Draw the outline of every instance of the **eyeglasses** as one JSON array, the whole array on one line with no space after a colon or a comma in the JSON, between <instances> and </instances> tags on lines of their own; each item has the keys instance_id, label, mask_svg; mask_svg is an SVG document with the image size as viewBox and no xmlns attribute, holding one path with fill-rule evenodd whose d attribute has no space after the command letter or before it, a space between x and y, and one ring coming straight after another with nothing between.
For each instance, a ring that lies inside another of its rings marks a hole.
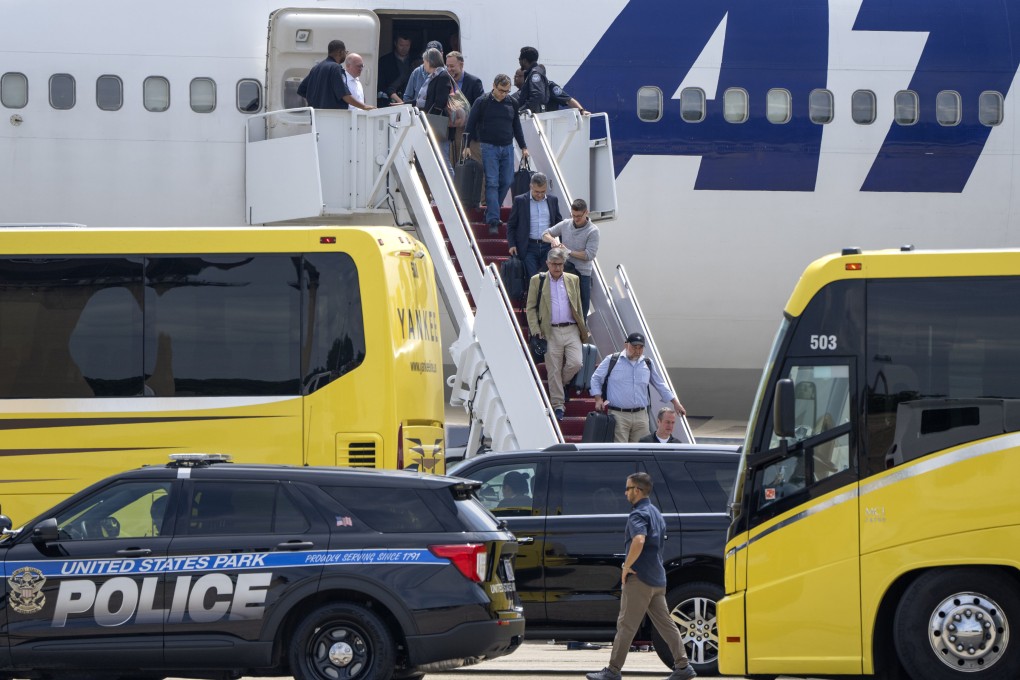
<instances>
[{"instance_id":1,"label":"eyeglasses","mask_svg":"<svg viewBox=\"0 0 1020 680\"><path fill-rule=\"evenodd\" d=\"M510 92L510 88L501 88L497 87L496 90L497 91L502 93L507 94Z\"/></svg>"}]
</instances>

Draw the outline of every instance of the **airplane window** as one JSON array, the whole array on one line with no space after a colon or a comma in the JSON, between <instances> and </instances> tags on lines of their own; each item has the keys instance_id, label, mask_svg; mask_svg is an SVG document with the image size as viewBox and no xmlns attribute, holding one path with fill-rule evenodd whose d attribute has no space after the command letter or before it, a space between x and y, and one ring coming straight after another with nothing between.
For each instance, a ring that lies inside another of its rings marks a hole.
<instances>
[{"instance_id":1,"label":"airplane window","mask_svg":"<svg viewBox=\"0 0 1020 680\"><path fill-rule=\"evenodd\" d=\"M809 96L809 115L811 122L818 124L827 124L832 122L834 115L834 97L831 91L824 89L814 89Z\"/></svg>"},{"instance_id":2,"label":"airplane window","mask_svg":"<svg viewBox=\"0 0 1020 680\"><path fill-rule=\"evenodd\" d=\"M22 108L27 105L28 97L28 84L27 77L23 74L19 73L9 72L0 77L0 104L7 108Z\"/></svg>"},{"instance_id":3,"label":"airplane window","mask_svg":"<svg viewBox=\"0 0 1020 680\"><path fill-rule=\"evenodd\" d=\"M110 111L115 111L121 109L123 102L123 85L122 81L119 77L112 75L103 75L98 78L96 84L96 99L97 105L101 110Z\"/></svg>"},{"instance_id":4,"label":"airplane window","mask_svg":"<svg viewBox=\"0 0 1020 680\"><path fill-rule=\"evenodd\" d=\"M150 76L145 79L143 85L143 103L146 110L154 112L160 112L165 111L169 108L170 100L170 87L167 78L156 76Z\"/></svg>"},{"instance_id":5,"label":"airplane window","mask_svg":"<svg viewBox=\"0 0 1020 680\"><path fill-rule=\"evenodd\" d=\"M244 79L238 82L236 89L236 105L238 110L243 113L256 113L260 111L262 107L262 94L261 85L258 80L248 79Z\"/></svg>"},{"instance_id":6,"label":"airplane window","mask_svg":"<svg viewBox=\"0 0 1020 680\"><path fill-rule=\"evenodd\" d=\"M945 90L938 93L936 100L936 116L940 125L945 126L955 126L960 124L962 117L962 102L960 94L954 91Z\"/></svg>"},{"instance_id":7,"label":"airplane window","mask_svg":"<svg viewBox=\"0 0 1020 680\"><path fill-rule=\"evenodd\" d=\"M208 113L213 111L216 106L216 89L215 82L209 78L196 78L191 81L190 88L190 104L193 111L200 113Z\"/></svg>"},{"instance_id":8,"label":"airplane window","mask_svg":"<svg viewBox=\"0 0 1020 680\"><path fill-rule=\"evenodd\" d=\"M877 117L877 99L875 93L869 90L856 90L851 97L851 112L853 121L858 124L867 125L873 124Z\"/></svg>"},{"instance_id":9,"label":"airplane window","mask_svg":"<svg viewBox=\"0 0 1020 680\"><path fill-rule=\"evenodd\" d=\"M67 110L73 108L75 104L75 82L74 77L68 74L55 74L50 78L49 85L49 94L50 104L54 109L63 110Z\"/></svg>"},{"instance_id":10,"label":"airplane window","mask_svg":"<svg viewBox=\"0 0 1020 680\"><path fill-rule=\"evenodd\" d=\"M905 126L913 125L918 121L919 115L918 111L919 107L918 95L914 92L909 90L901 90L894 95L894 119L897 124Z\"/></svg>"},{"instance_id":11,"label":"airplane window","mask_svg":"<svg viewBox=\"0 0 1020 680\"><path fill-rule=\"evenodd\" d=\"M727 122L734 123L744 123L748 118L748 95L747 91L741 88L728 88L724 94L724 117Z\"/></svg>"},{"instance_id":12,"label":"airplane window","mask_svg":"<svg viewBox=\"0 0 1020 680\"><path fill-rule=\"evenodd\" d=\"M701 122L705 119L706 111L706 96L704 91L700 88L685 88L681 91L680 98L681 117L683 121L693 123Z\"/></svg>"},{"instance_id":13,"label":"airplane window","mask_svg":"<svg viewBox=\"0 0 1020 680\"><path fill-rule=\"evenodd\" d=\"M650 86L644 86L638 89L637 98L637 111L639 119L646 122L655 122L661 119L662 115L662 92L658 87Z\"/></svg>"},{"instance_id":14,"label":"airplane window","mask_svg":"<svg viewBox=\"0 0 1020 680\"><path fill-rule=\"evenodd\" d=\"M775 88L768 91L766 101L766 113L768 121L775 124L784 124L790 121L792 113L792 98L790 92L785 89Z\"/></svg>"},{"instance_id":15,"label":"airplane window","mask_svg":"<svg viewBox=\"0 0 1020 680\"><path fill-rule=\"evenodd\" d=\"M985 91L980 94L979 99L979 119L982 124L988 126L997 126L1003 122L1004 112L1004 104L1003 95L996 91Z\"/></svg>"}]
</instances>

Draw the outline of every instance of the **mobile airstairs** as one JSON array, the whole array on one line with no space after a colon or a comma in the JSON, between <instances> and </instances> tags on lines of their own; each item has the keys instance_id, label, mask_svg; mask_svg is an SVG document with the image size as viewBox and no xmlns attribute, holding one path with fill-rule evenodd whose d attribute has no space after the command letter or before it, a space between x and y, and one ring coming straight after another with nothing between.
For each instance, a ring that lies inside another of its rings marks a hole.
<instances>
[{"instance_id":1,"label":"mobile airstairs","mask_svg":"<svg viewBox=\"0 0 1020 680\"><path fill-rule=\"evenodd\" d=\"M527 326L522 326L502 284L496 264L486 262L466 212L458 200L438 144L423 114L408 105L364 112L304 108L271 112L251 117L246 123L246 205L249 224L394 224L414 232L432 254L438 283L457 336L449 349L456 372L447 379L452 389L451 404L464 406L471 423L466 455L488 448L495 450L542 448L565 440L554 415L539 371L527 349ZM550 177L550 193L559 196L565 216L573 196L587 199L593 221L602 222L615 218L616 196L608 123L604 114L585 116L571 109L521 118L533 163ZM595 263L589 326L600 357L622 348L627 332L641 329L647 339L645 352L669 382L660 354L621 265L610 282ZM694 442L687 420L681 418L674 434L683 441ZM662 405L652 389L651 414Z\"/></svg>"}]
</instances>

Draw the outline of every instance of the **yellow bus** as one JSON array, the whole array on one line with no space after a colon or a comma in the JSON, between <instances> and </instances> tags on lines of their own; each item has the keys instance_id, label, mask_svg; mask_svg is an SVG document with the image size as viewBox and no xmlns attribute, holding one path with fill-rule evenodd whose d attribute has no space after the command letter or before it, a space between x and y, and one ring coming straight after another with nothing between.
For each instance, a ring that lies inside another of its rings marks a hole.
<instances>
[{"instance_id":1,"label":"yellow bus","mask_svg":"<svg viewBox=\"0 0 1020 680\"><path fill-rule=\"evenodd\" d=\"M121 229L15 227L0 229L0 503L3 513L23 521L92 482L123 469L165 462L169 453L196 452L231 454L235 461L444 470L442 357L435 272L424 246L400 229L382 227Z\"/></svg>"},{"instance_id":2,"label":"yellow bus","mask_svg":"<svg viewBox=\"0 0 1020 680\"><path fill-rule=\"evenodd\" d=\"M725 564L725 597L717 607L721 671L727 674L757 676L871 675L919 680L1014 680L1020 676L1020 341L1020 251L923 252L905 249L863 253L855 248L814 262L803 274L788 303L756 396L734 495Z\"/></svg>"}]
</instances>

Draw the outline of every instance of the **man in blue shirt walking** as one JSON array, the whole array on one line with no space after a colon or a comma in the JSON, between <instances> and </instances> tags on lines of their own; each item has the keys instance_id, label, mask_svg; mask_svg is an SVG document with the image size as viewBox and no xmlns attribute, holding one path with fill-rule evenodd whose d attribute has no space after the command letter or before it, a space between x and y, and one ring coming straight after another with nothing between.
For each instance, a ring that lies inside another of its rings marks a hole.
<instances>
[{"instance_id":1,"label":"man in blue shirt walking","mask_svg":"<svg viewBox=\"0 0 1020 680\"><path fill-rule=\"evenodd\" d=\"M600 671L586 674L587 680L622 680L621 671L635 634L646 613L656 629L668 645L674 661L674 670L665 680L686 680L697 675L687 656L677 627L670 617L665 597L667 580L662 560L663 542L666 537L666 525L661 513L649 500L653 485L650 475L641 471L628 476L625 491L627 499L633 506L625 532L625 556L622 568L622 585L620 611L609 665Z\"/></svg>"}]
</instances>

